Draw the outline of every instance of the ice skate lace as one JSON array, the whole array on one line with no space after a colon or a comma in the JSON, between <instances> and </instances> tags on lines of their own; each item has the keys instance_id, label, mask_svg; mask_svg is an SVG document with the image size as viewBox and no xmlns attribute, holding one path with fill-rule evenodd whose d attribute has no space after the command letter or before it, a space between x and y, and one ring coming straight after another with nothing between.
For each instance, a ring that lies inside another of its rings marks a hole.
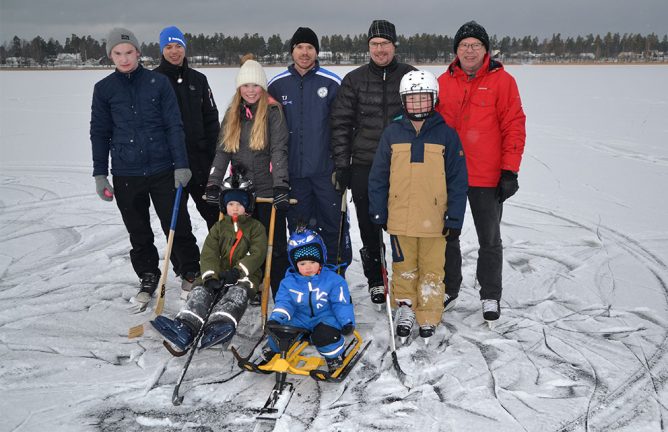
<instances>
[{"instance_id":1,"label":"ice skate lace","mask_svg":"<svg viewBox=\"0 0 668 432\"><path fill-rule=\"evenodd\" d=\"M375 287L371 287L369 290L371 296L374 297L378 295L380 296L384 295L384 286L373 286Z\"/></svg>"},{"instance_id":2,"label":"ice skate lace","mask_svg":"<svg viewBox=\"0 0 668 432\"><path fill-rule=\"evenodd\" d=\"M499 307L498 302L497 300L487 299L486 300L482 300L482 304L483 312L498 312Z\"/></svg>"},{"instance_id":3,"label":"ice skate lace","mask_svg":"<svg viewBox=\"0 0 668 432\"><path fill-rule=\"evenodd\" d=\"M415 314L409 306L400 306L397 321L397 327L403 327L412 328L415 321Z\"/></svg>"}]
</instances>

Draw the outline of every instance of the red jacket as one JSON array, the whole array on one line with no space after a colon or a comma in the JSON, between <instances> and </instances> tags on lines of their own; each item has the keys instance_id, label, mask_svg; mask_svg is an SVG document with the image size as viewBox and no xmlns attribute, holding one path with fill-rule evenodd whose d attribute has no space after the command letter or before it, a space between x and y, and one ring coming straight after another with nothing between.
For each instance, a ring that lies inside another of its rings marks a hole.
<instances>
[{"instance_id":1,"label":"red jacket","mask_svg":"<svg viewBox=\"0 0 668 432\"><path fill-rule=\"evenodd\" d=\"M444 118L449 126L455 128L461 140L466 159L470 187L497 187L501 170L518 171L524 149L526 135L525 128L526 117L523 111L519 92L514 78L505 71L502 64L486 55L483 65L472 80L459 66L459 59L455 60L439 78L439 103L436 109Z\"/></svg>"}]
</instances>

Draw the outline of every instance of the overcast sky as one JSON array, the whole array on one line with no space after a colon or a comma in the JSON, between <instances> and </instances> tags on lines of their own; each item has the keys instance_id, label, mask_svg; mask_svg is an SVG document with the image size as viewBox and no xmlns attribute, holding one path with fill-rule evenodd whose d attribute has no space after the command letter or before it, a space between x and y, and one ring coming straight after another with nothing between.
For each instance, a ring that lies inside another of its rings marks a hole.
<instances>
[{"instance_id":1,"label":"overcast sky","mask_svg":"<svg viewBox=\"0 0 668 432\"><path fill-rule=\"evenodd\" d=\"M259 34L266 37L278 33L285 40L300 26L310 26L319 35L366 33L372 19L388 19L396 25L398 34L433 33L452 36L463 22L474 19L484 26L490 35L551 37L555 32L565 36L614 33L668 34L668 0L471 0L455 2L448 0L393 1L389 0L331 0L326 2L315 0L133 0L98 1L94 0L0 0L0 44L9 41L15 36L29 40L39 35L46 39L52 37L62 42L73 33L79 36L89 35L102 40L113 26L123 26L133 30L141 42L157 42L160 30L167 25L177 25L183 32L211 34L218 32L227 35Z\"/></svg>"}]
</instances>

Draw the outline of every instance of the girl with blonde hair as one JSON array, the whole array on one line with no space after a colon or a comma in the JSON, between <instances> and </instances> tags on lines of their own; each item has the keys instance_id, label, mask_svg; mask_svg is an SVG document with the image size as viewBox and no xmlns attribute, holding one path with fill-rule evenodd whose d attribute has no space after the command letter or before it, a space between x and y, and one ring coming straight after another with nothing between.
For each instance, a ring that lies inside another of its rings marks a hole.
<instances>
[{"instance_id":1,"label":"girl with blonde hair","mask_svg":"<svg viewBox=\"0 0 668 432\"><path fill-rule=\"evenodd\" d=\"M217 150L208 180L207 191L207 199L217 203L217 195L230 163L233 171L239 171L253 182L258 197L273 197L273 205L276 209L271 275L271 291L275 294L288 266L287 251L286 214L289 204L288 153L287 145L289 134L281 106L267 92L267 77L262 67L249 53L241 59L241 67L236 78L236 91L222 121ZM263 223L268 232L272 204L264 203L257 203L253 217Z\"/></svg>"}]
</instances>

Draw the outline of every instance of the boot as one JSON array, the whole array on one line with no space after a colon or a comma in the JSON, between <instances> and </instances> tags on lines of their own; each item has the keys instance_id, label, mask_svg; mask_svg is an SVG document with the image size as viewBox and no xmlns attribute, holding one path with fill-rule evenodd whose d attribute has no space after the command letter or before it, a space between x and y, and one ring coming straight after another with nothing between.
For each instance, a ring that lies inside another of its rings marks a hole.
<instances>
[{"instance_id":1,"label":"boot","mask_svg":"<svg viewBox=\"0 0 668 432\"><path fill-rule=\"evenodd\" d=\"M185 323L179 319L172 320L164 316L160 315L150 322L153 327L169 342L182 351L187 351L193 341L195 332Z\"/></svg>"}]
</instances>

